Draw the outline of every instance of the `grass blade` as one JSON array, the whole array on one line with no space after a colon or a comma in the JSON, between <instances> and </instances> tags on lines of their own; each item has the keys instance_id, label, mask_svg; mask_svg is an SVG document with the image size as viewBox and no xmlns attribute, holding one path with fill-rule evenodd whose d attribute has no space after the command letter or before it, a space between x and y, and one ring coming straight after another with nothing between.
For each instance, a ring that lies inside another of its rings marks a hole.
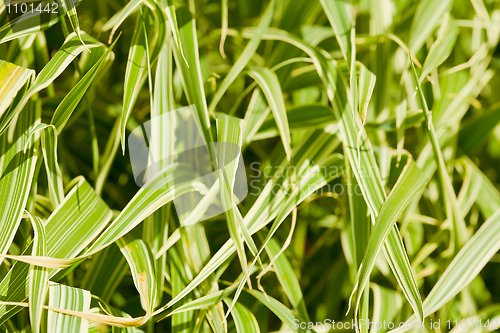
<instances>
[{"instance_id":1,"label":"grass blade","mask_svg":"<svg viewBox=\"0 0 500 333\"><path fill-rule=\"evenodd\" d=\"M272 111L280 133L287 157L290 162L292 153L291 144L291 140L288 122L287 115L280 85L276 74L269 69L260 67L255 69L250 70L249 74L258 84L261 88L269 104Z\"/></svg>"},{"instance_id":2,"label":"grass blade","mask_svg":"<svg viewBox=\"0 0 500 333\"><path fill-rule=\"evenodd\" d=\"M110 18L104 25L102 28L103 32L112 29L108 41L110 44L117 30L125 20L127 18L132 14L135 13L143 1L144 0L133 0L129 2L128 1L127 5Z\"/></svg>"},{"instance_id":3,"label":"grass blade","mask_svg":"<svg viewBox=\"0 0 500 333\"><path fill-rule=\"evenodd\" d=\"M452 0L435 1L429 0L423 0L418 6L414 17L412 23L410 31L410 38L408 44L409 49L412 54L416 54L421 48L439 23L445 13L449 11Z\"/></svg>"},{"instance_id":4,"label":"grass blade","mask_svg":"<svg viewBox=\"0 0 500 333\"><path fill-rule=\"evenodd\" d=\"M218 131L217 142L217 152L213 154L216 156L216 165L219 175L218 179L220 191L221 201L226 218L230 236L233 241L236 245L237 252L243 272L246 274L248 265L243 241L241 228L247 228L243 225L240 226L236 217L236 207L234 201L234 187L242 142L242 120L238 118L223 114L219 114L217 118L217 127ZM250 288L252 286L249 278L247 282Z\"/></svg>"},{"instance_id":5,"label":"grass blade","mask_svg":"<svg viewBox=\"0 0 500 333\"><path fill-rule=\"evenodd\" d=\"M281 249L278 243L275 239L271 239L265 248L269 258L275 258L274 263L274 269L279 281L292 305L297 310L299 317L305 321L310 321L299 282L289 261L283 253L278 257L276 257ZM238 302L234 305L237 306Z\"/></svg>"},{"instance_id":6,"label":"grass blade","mask_svg":"<svg viewBox=\"0 0 500 333\"><path fill-rule=\"evenodd\" d=\"M156 303L157 290L156 289L155 265L154 258L147 244L140 239L136 239L134 240L127 237L119 240L118 244L122 253L126 259L132 272L132 277L137 290L141 296L141 303L147 315L151 314Z\"/></svg>"},{"instance_id":7,"label":"grass blade","mask_svg":"<svg viewBox=\"0 0 500 333\"><path fill-rule=\"evenodd\" d=\"M287 325L289 329L291 329L295 332L311 332L311 330L301 330L303 329L298 330L298 324L300 321L294 316L293 312L281 303L275 299L271 297L267 296L260 292L256 290L250 290L249 293L271 310L283 323Z\"/></svg>"},{"instance_id":8,"label":"grass blade","mask_svg":"<svg viewBox=\"0 0 500 333\"><path fill-rule=\"evenodd\" d=\"M334 31L342 53L344 60L349 61L351 60L351 36L350 38L351 29L354 25L354 15L353 6L350 0L320 0L320 1Z\"/></svg>"},{"instance_id":9,"label":"grass blade","mask_svg":"<svg viewBox=\"0 0 500 333\"><path fill-rule=\"evenodd\" d=\"M43 267L39 267L32 265L30 266L29 289L29 307L30 319L33 329L33 333L40 333L40 328L42 316L42 311L48 289L48 270ZM30 219L32 223L34 231L34 238L32 255L37 256L46 256L46 241L45 228L41 219L37 217L33 217L28 213Z\"/></svg>"},{"instance_id":10,"label":"grass blade","mask_svg":"<svg viewBox=\"0 0 500 333\"><path fill-rule=\"evenodd\" d=\"M178 45L182 45L183 50L177 46L174 53L177 66L181 71L184 90L189 104L194 104L196 108L206 142L214 142L214 137L210 127L209 115L202 78L198 46L198 42L195 19L186 7L179 7L176 12L176 17L178 21L180 41Z\"/></svg>"},{"instance_id":11,"label":"grass blade","mask_svg":"<svg viewBox=\"0 0 500 333\"><path fill-rule=\"evenodd\" d=\"M142 28L143 22L142 16L138 16L136 20L136 25L134 30L134 34L132 38L132 44L129 51L127 67L125 75L124 92L123 109L121 119L121 144L123 153L125 153L125 139L127 123L139 94L140 91L147 77L147 64L148 60L147 53L147 49L145 32Z\"/></svg>"},{"instance_id":12,"label":"grass blade","mask_svg":"<svg viewBox=\"0 0 500 333\"><path fill-rule=\"evenodd\" d=\"M434 126L429 109L422 90L414 64L410 58L410 60L414 79L417 84L418 94L424 109L424 114L428 128L428 134L431 142L435 160L438 166L442 195L448 218L452 219L454 236L454 244L455 252L463 246L469 237L468 232L466 228L464 219L459 209L456 196L449 176L446 167Z\"/></svg>"},{"instance_id":13,"label":"grass blade","mask_svg":"<svg viewBox=\"0 0 500 333\"><path fill-rule=\"evenodd\" d=\"M66 195L64 200L51 215L45 224L47 257L54 258L74 258L100 234L112 217L112 212L84 179L80 177L75 180L73 189ZM0 283L0 295L7 295L7 301L16 302L24 302L28 297L27 293L29 265L22 262L17 262ZM22 309L19 307L11 307L0 304L0 324ZM60 269L49 269L49 277L54 277ZM45 258L37 265L44 264Z\"/></svg>"},{"instance_id":14,"label":"grass blade","mask_svg":"<svg viewBox=\"0 0 500 333\"><path fill-rule=\"evenodd\" d=\"M419 81L421 82L429 73L440 65L448 58L452 51L457 39L458 35L458 29L453 18L449 14L445 18L443 23L438 32L438 36L436 40L431 47L423 65L422 72Z\"/></svg>"},{"instance_id":15,"label":"grass blade","mask_svg":"<svg viewBox=\"0 0 500 333\"><path fill-rule=\"evenodd\" d=\"M371 271L374 267L376 258L389 234L393 228L397 219L402 213L414 195L424 187L425 183L419 181L422 175L417 166L409 159L400 177L386 200L381 208L373 229L370 238L363 260L356 279L356 284L357 288L355 304L355 316L361 299L362 292L367 284ZM409 290L416 290L416 295L407 296L408 300L420 299L417 286L414 283ZM417 302L410 305L418 311L419 318L423 318L423 311L420 303ZM405 293L407 289L403 289Z\"/></svg>"},{"instance_id":16,"label":"grass blade","mask_svg":"<svg viewBox=\"0 0 500 333\"><path fill-rule=\"evenodd\" d=\"M234 65L233 65L221 84L214 96L209 107L209 113L213 113L219 101L232 83L245 67L255 53L261 41L263 33L270 25L274 11L275 4L275 0L271 0L265 12L254 36L250 40ZM225 38L221 38L221 46Z\"/></svg>"},{"instance_id":17,"label":"grass blade","mask_svg":"<svg viewBox=\"0 0 500 333\"><path fill-rule=\"evenodd\" d=\"M64 197L64 194L61 174L57 160L57 134L54 126L41 123L36 126L33 129L30 133L30 137L35 135L35 133L41 133L42 150L49 188L50 200L53 208L57 207ZM25 150L28 149L26 145Z\"/></svg>"},{"instance_id":18,"label":"grass blade","mask_svg":"<svg viewBox=\"0 0 500 333\"><path fill-rule=\"evenodd\" d=\"M110 47L109 46L103 56L99 59L85 75L65 97L56 109L52 117L51 124L54 125L58 133L60 133L64 127L86 92L97 75L105 62L113 59L114 57L112 50L118 40L118 37Z\"/></svg>"},{"instance_id":19,"label":"grass blade","mask_svg":"<svg viewBox=\"0 0 500 333\"><path fill-rule=\"evenodd\" d=\"M58 308L75 311L84 312L89 312L90 308L91 295L88 291L59 284L51 284L49 288L49 306L53 308ZM47 324L54 333L79 332L84 332L88 331L88 320L86 319L49 310Z\"/></svg>"}]
</instances>

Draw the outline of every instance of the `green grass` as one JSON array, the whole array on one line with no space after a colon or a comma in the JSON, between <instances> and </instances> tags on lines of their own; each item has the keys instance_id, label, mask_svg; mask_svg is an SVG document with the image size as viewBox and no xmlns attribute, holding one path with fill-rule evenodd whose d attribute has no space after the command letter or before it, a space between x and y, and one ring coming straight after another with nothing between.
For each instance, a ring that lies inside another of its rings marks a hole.
<instances>
[{"instance_id":1,"label":"green grass","mask_svg":"<svg viewBox=\"0 0 500 333\"><path fill-rule=\"evenodd\" d=\"M2 1L0 11L0 332L66 333L79 332L315 332L308 322L365 320L395 323L394 333L409 330L396 327L405 321L426 323L418 332L488 332L500 327L500 191L499 70L500 2L492 0L282 0L160 1L82 0L73 8L70 0L59 3L60 16L14 20L12 3ZM173 163L169 156L179 151L179 125L166 113L190 105L195 107L201 137L207 142L229 142L225 149L212 149L204 162L190 157L189 163ZM129 133L152 119L152 153L162 158L160 175L141 188L136 185L130 159ZM237 201L236 161L218 169L219 181L210 188L189 178L198 164L217 165L237 155L236 144L241 148L249 193L242 202ZM195 210L183 211L175 201L183 196L200 201ZM203 215L214 204L226 212L204 220ZM385 333L393 329L361 326L360 333Z\"/></svg>"}]
</instances>

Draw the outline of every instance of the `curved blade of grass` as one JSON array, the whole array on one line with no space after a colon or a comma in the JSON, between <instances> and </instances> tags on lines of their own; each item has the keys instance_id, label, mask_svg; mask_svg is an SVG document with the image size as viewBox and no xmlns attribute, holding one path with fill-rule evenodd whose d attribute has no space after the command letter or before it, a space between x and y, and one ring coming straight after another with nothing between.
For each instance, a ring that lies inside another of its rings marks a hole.
<instances>
[{"instance_id":1,"label":"curved blade of grass","mask_svg":"<svg viewBox=\"0 0 500 333\"><path fill-rule=\"evenodd\" d=\"M53 207L57 207L64 199L64 193L61 173L59 167L57 156L57 133L55 127L51 125L48 125L43 128L41 136L42 148L47 175L51 200Z\"/></svg>"},{"instance_id":2,"label":"curved blade of grass","mask_svg":"<svg viewBox=\"0 0 500 333\"><path fill-rule=\"evenodd\" d=\"M458 35L458 29L453 18L448 14L445 19L438 32L438 36L436 40L431 47L423 65L422 72L420 76L420 82L433 70L439 66L448 58L452 51L457 39Z\"/></svg>"},{"instance_id":3,"label":"curved blade of grass","mask_svg":"<svg viewBox=\"0 0 500 333\"><path fill-rule=\"evenodd\" d=\"M258 323L254 315L250 310L240 303L239 302L234 305L231 311L232 315L236 328L236 333L259 333L260 331ZM224 299L225 303L229 306L231 299Z\"/></svg>"},{"instance_id":4,"label":"curved blade of grass","mask_svg":"<svg viewBox=\"0 0 500 333\"><path fill-rule=\"evenodd\" d=\"M0 196L3 200L0 200L0 255L7 253L15 235L19 225L31 191L31 185L33 180L37 158L34 152L37 142L30 136L31 130L34 126L39 112L34 103L30 103L23 113L21 113L15 132L15 140L12 144L8 144L7 133L0 134ZM26 145L30 148L25 149Z\"/></svg>"},{"instance_id":5,"label":"curved blade of grass","mask_svg":"<svg viewBox=\"0 0 500 333\"><path fill-rule=\"evenodd\" d=\"M242 145L242 119L222 114L217 114L217 139L218 143L215 162L219 175L219 184L221 200L226 218L230 236L234 243L235 243L242 270L246 274L248 264L241 230L247 226L239 225L236 215L236 210L234 200L234 185L236 173L238 167L239 157L241 153L240 148ZM251 289L251 283L249 278L247 282Z\"/></svg>"},{"instance_id":6,"label":"curved blade of grass","mask_svg":"<svg viewBox=\"0 0 500 333\"><path fill-rule=\"evenodd\" d=\"M194 311L189 310L179 313L172 315L172 332L177 333L184 333L193 332L194 321L193 317ZM185 288L185 284L182 278L181 274L175 264L171 261L171 267L170 272L171 276L172 294L173 296L178 294ZM190 302L191 298L188 298L186 301Z\"/></svg>"},{"instance_id":7,"label":"curved blade of grass","mask_svg":"<svg viewBox=\"0 0 500 333\"><path fill-rule=\"evenodd\" d=\"M227 37L228 23L228 0L222 0L221 5L221 10L222 14L221 21L221 40L219 46L219 51L221 55L225 60L226 56L226 55L224 51L224 44Z\"/></svg>"},{"instance_id":8,"label":"curved blade of grass","mask_svg":"<svg viewBox=\"0 0 500 333\"><path fill-rule=\"evenodd\" d=\"M30 266L29 281L29 289L28 293L29 297L29 312L33 333L39 333L42 316L42 311L48 289L48 270L45 268L32 265ZM45 256L47 251L46 246L46 239L45 228L41 219L28 213L28 215L32 223L34 234L33 248L32 255L37 256Z\"/></svg>"},{"instance_id":9,"label":"curved blade of grass","mask_svg":"<svg viewBox=\"0 0 500 333\"><path fill-rule=\"evenodd\" d=\"M165 10L168 20L169 25L172 33L172 36L179 52L188 67L189 67L189 63L187 63L187 60L184 54L183 46L182 46L180 33L176 15L175 6L171 5L172 6L165 6Z\"/></svg>"},{"instance_id":10,"label":"curved blade of grass","mask_svg":"<svg viewBox=\"0 0 500 333\"><path fill-rule=\"evenodd\" d=\"M88 256L101 250L125 235L146 218L159 208L172 200L174 196L183 194L194 190L195 185L189 182L191 174L183 168L174 164L164 169L164 173L160 175L145 187L141 188L122 211L119 215L106 229L85 253L84 256ZM173 188L168 186L168 181L170 181L175 173L176 182L182 185ZM183 179L187 183L182 183Z\"/></svg>"},{"instance_id":11,"label":"curved blade of grass","mask_svg":"<svg viewBox=\"0 0 500 333\"><path fill-rule=\"evenodd\" d=\"M388 322L394 321L395 317L401 310L402 301L400 295L396 292L392 290L385 288L371 282L370 286L373 292L373 298L374 302L373 309L373 315L372 322L383 322L384 320ZM379 329L374 325L370 331L370 333L377 333L383 331Z\"/></svg>"},{"instance_id":12,"label":"curved blade of grass","mask_svg":"<svg viewBox=\"0 0 500 333\"><path fill-rule=\"evenodd\" d=\"M423 93L413 61L412 61L410 57L410 61L414 79L417 85L418 93L421 102L423 106L425 119L427 124L429 139L432 145L432 148L439 172L441 188L448 218L452 219L453 227L454 247L456 252L465 244L469 236L463 217L458 206L457 200L450 177L447 171L446 167L432 119Z\"/></svg>"},{"instance_id":13,"label":"curved blade of grass","mask_svg":"<svg viewBox=\"0 0 500 333\"><path fill-rule=\"evenodd\" d=\"M0 133L3 133L13 118L17 117L28 101L34 94L49 86L56 78L60 76L71 62L83 51L88 48L98 47L102 45L93 38L86 34L82 34L81 36L86 45L82 45L77 35L72 32L66 39L63 45L45 66L36 78L34 82L14 109L9 112L9 114L5 114L0 125ZM11 130L9 132L9 138L12 138L13 132L15 126L11 126Z\"/></svg>"},{"instance_id":14,"label":"curved blade of grass","mask_svg":"<svg viewBox=\"0 0 500 333\"><path fill-rule=\"evenodd\" d=\"M333 29L341 50L344 60L349 61L351 60L351 51L352 47L350 38L351 30L354 24L354 17L353 6L350 0L320 0L320 1Z\"/></svg>"},{"instance_id":15,"label":"curved blade of grass","mask_svg":"<svg viewBox=\"0 0 500 333\"><path fill-rule=\"evenodd\" d=\"M375 264L375 261L383 246L396 221L416 193L420 191L426 184L418 180L423 176L417 166L409 159L400 177L386 200L382 206L375 222L364 257L356 278L356 284L357 288L355 302L355 316L359 307L359 303L361 299L362 292L367 284L371 272ZM423 317L423 311L419 302L411 305L418 309L418 313ZM412 289L416 289L418 294L418 289L416 284L411 286ZM406 297L410 300L414 297Z\"/></svg>"},{"instance_id":16,"label":"curved blade of grass","mask_svg":"<svg viewBox=\"0 0 500 333\"><path fill-rule=\"evenodd\" d=\"M465 165L466 169L472 174L471 177L474 180L478 179L478 182L482 185L476 199L476 203L477 203L481 212L485 219L489 219L500 207L500 194L493 184L491 182L481 171L474 163L467 158L463 158L461 162Z\"/></svg>"},{"instance_id":17,"label":"curved blade of grass","mask_svg":"<svg viewBox=\"0 0 500 333\"><path fill-rule=\"evenodd\" d=\"M42 123L40 123L32 129L30 136L36 135L34 133L41 133L42 151L44 159L47 176L50 200L53 208L57 207L64 197L64 193L61 174L57 160L57 133L53 125L49 125ZM28 149L26 145L25 150Z\"/></svg>"},{"instance_id":18,"label":"curved blade of grass","mask_svg":"<svg viewBox=\"0 0 500 333\"><path fill-rule=\"evenodd\" d=\"M154 19L151 26L146 28L146 21L143 22L143 27L145 35L146 41L148 44L148 56L149 62L148 66L150 67L152 63L156 62L161 51L165 47L165 43L168 42L167 35L167 16L163 9L162 9L157 1L153 0L144 0L144 4L150 12ZM152 76L150 68L149 69L149 75ZM148 36L152 36L148 40ZM151 88L151 94L153 93Z\"/></svg>"},{"instance_id":19,"label":"curved blade of grass","mask_svg":"<svg viewBox=\"0 0 500 333\"><path fill-rule=\"evenodd\" d=\"M185 58L177 45L174 53L177 66L181 71L184 90L189 104L194 104L196 109L205 138L206 142L215 142L211 129L208 109L207 107L199 57L198 41L196 29L196 23L194 18L188 8L184 7L179 7L176 12L177 21L179 28L180 43L178 44L182 46Z\"/></svg>"},{"instance_id":20,"label":"curved blade of grass","mask_svg":"<svg viewBox=\"0 0 500 333\"><path fill-rule=\"evenodd\" d=\"M172 48L168 42L159 55L155 79L154 104L151 113L151 117L157 117L165 114L170 111L174 110L173 73L173 67ZM152 147L156 147L163 149L154 156L160 156L160 161L162 161L169 156L173 155L173 146L162 145L161 143L168 142L173 145L173 134L171 133L163 133L168 129L170 130L173 124L167 123L152 127L152 140L158 140L159 145L152 144ZM161 119L169 120L166 116Z\"/></svg>"},{"instance_id":21,"label":"curved blade of grass","mask_svg":"<svg viewBox=\"0 0 500 333\"><path fill-rule=\"evenodd\" d=\"M283 254L276 258L281 249L278 243L275 239L271 239L265 248L269 258L274 258L274 270L283 289L293 307L297 310L300 318L307 322L310 321L306 306L305 305L304 299L298 279L287 257ZM237 306L239 302L234 305Z\"/></svg>"},{"instance_id":22,"label":"curved blade of grass","mask_svg":"<svg viewBox=\"0 0 500 333\"><path fill-rule=\"evenodd\" d=\"M115 33L117 30L125 20L127 18L137 10L141 4L143 0L133 0L128 2L126 6L124 7L109 19L102 27L102 31L107 31L110 29L112 29L107 43L111 43Z\"/></svg>"},{"instance_id":23,"label":"curved blade of grass","mask_svg":"<svg viewBox=\"0 0 500 333\"><path fill-rule=\"evenodd\" d=\"M302 41L298 38L282 30L273 28L269 28L262 38L266 39L283 41L293 45L307 53L311 58L316 69L327 89L328 96L334 106L334 110L342 110L347 107L351 108L347 103L347 84L339 68L339 74L337 68L333 62ZM381 182L378 167L374 161L373 153L370 144L368 148L360 150L372 153L362 153L360 156L362 163L356 162L352 169L357 169L357 174L360 175L359 168L360 164L365 166L364 170L366 179L372 179L373 184L365 180L362 189L370 184L374 187L363 193L365 197L368 196L367 201L371 210L377 212L376 207L380 208L384 200L385 194ZM347 133L342 135L347 141L346 145L351 148L347 149L349 154L355 154L357 151L357 137L361 123L358 117L354 120L352 111L343 113L335 111L335 115L338 120L342 120L341 132ZM247 33L243 32L243 36L251 37L254 33L252 29L246 29ZM344 115L345 119L341 119ZM349 134L348 138L345 134Z\"/></svg>"},{"instance_id":24,"label":"curved blade of grass","mask_svg":"<svg viewBox=\"0 0 500 333\"><path fill-rule=\"evenodd\" d=\"M76 9L76 6L77 0L58 0L65 13L68 17L73 30L76 34L82 43L83 44L85 44L81 37L81 33L80 26Z\"/></svg>"},{"instance_id":25,"label":"curved blade of grass","mask_svg":"<svg viewBox=\"0 0 500 333\"><path fill-rule=\"evenodd\" d=\"M269 4L258 26L257 26L255 35L250 40L238 59L227 74L213 98L208 109L209 113L213 113L218 103L229 87L245 67L255 53L261 41L263 33L270 25L273 16L275 4L275 0L271 0ZM221 44L222 46L222 39Z\"/></svg>"},{"instance_id":26,"label":"curved blade of grass","mask_svg":"<svg viewBox=\"0 0 500 333\"><path fill-rule=\"evenodd\" d=\"M118 244L122 253L126 259L132 272L132 277L137 290L141 296L141 303L147 314L153 313L152 312L156 303L157 288L155 273L155 261L150 249L145 242L140 239L131 239L127 237L118 240Z\"/></svg>"},{"instance_id":27,"label":"curved blade of grass","mask_svg":"<svg viewBox=\"0 0 500 333\"><path fill-rule=\"evenodd\" d=\"M290 132L289 128L287 115L284 102L280 84L276 74L269 69L261 67L249 70L249 75L256 81L261 88L269 104L272 111L280 133L288 161L290 161L292 153Z\"/></svg>"}]
</instances>

